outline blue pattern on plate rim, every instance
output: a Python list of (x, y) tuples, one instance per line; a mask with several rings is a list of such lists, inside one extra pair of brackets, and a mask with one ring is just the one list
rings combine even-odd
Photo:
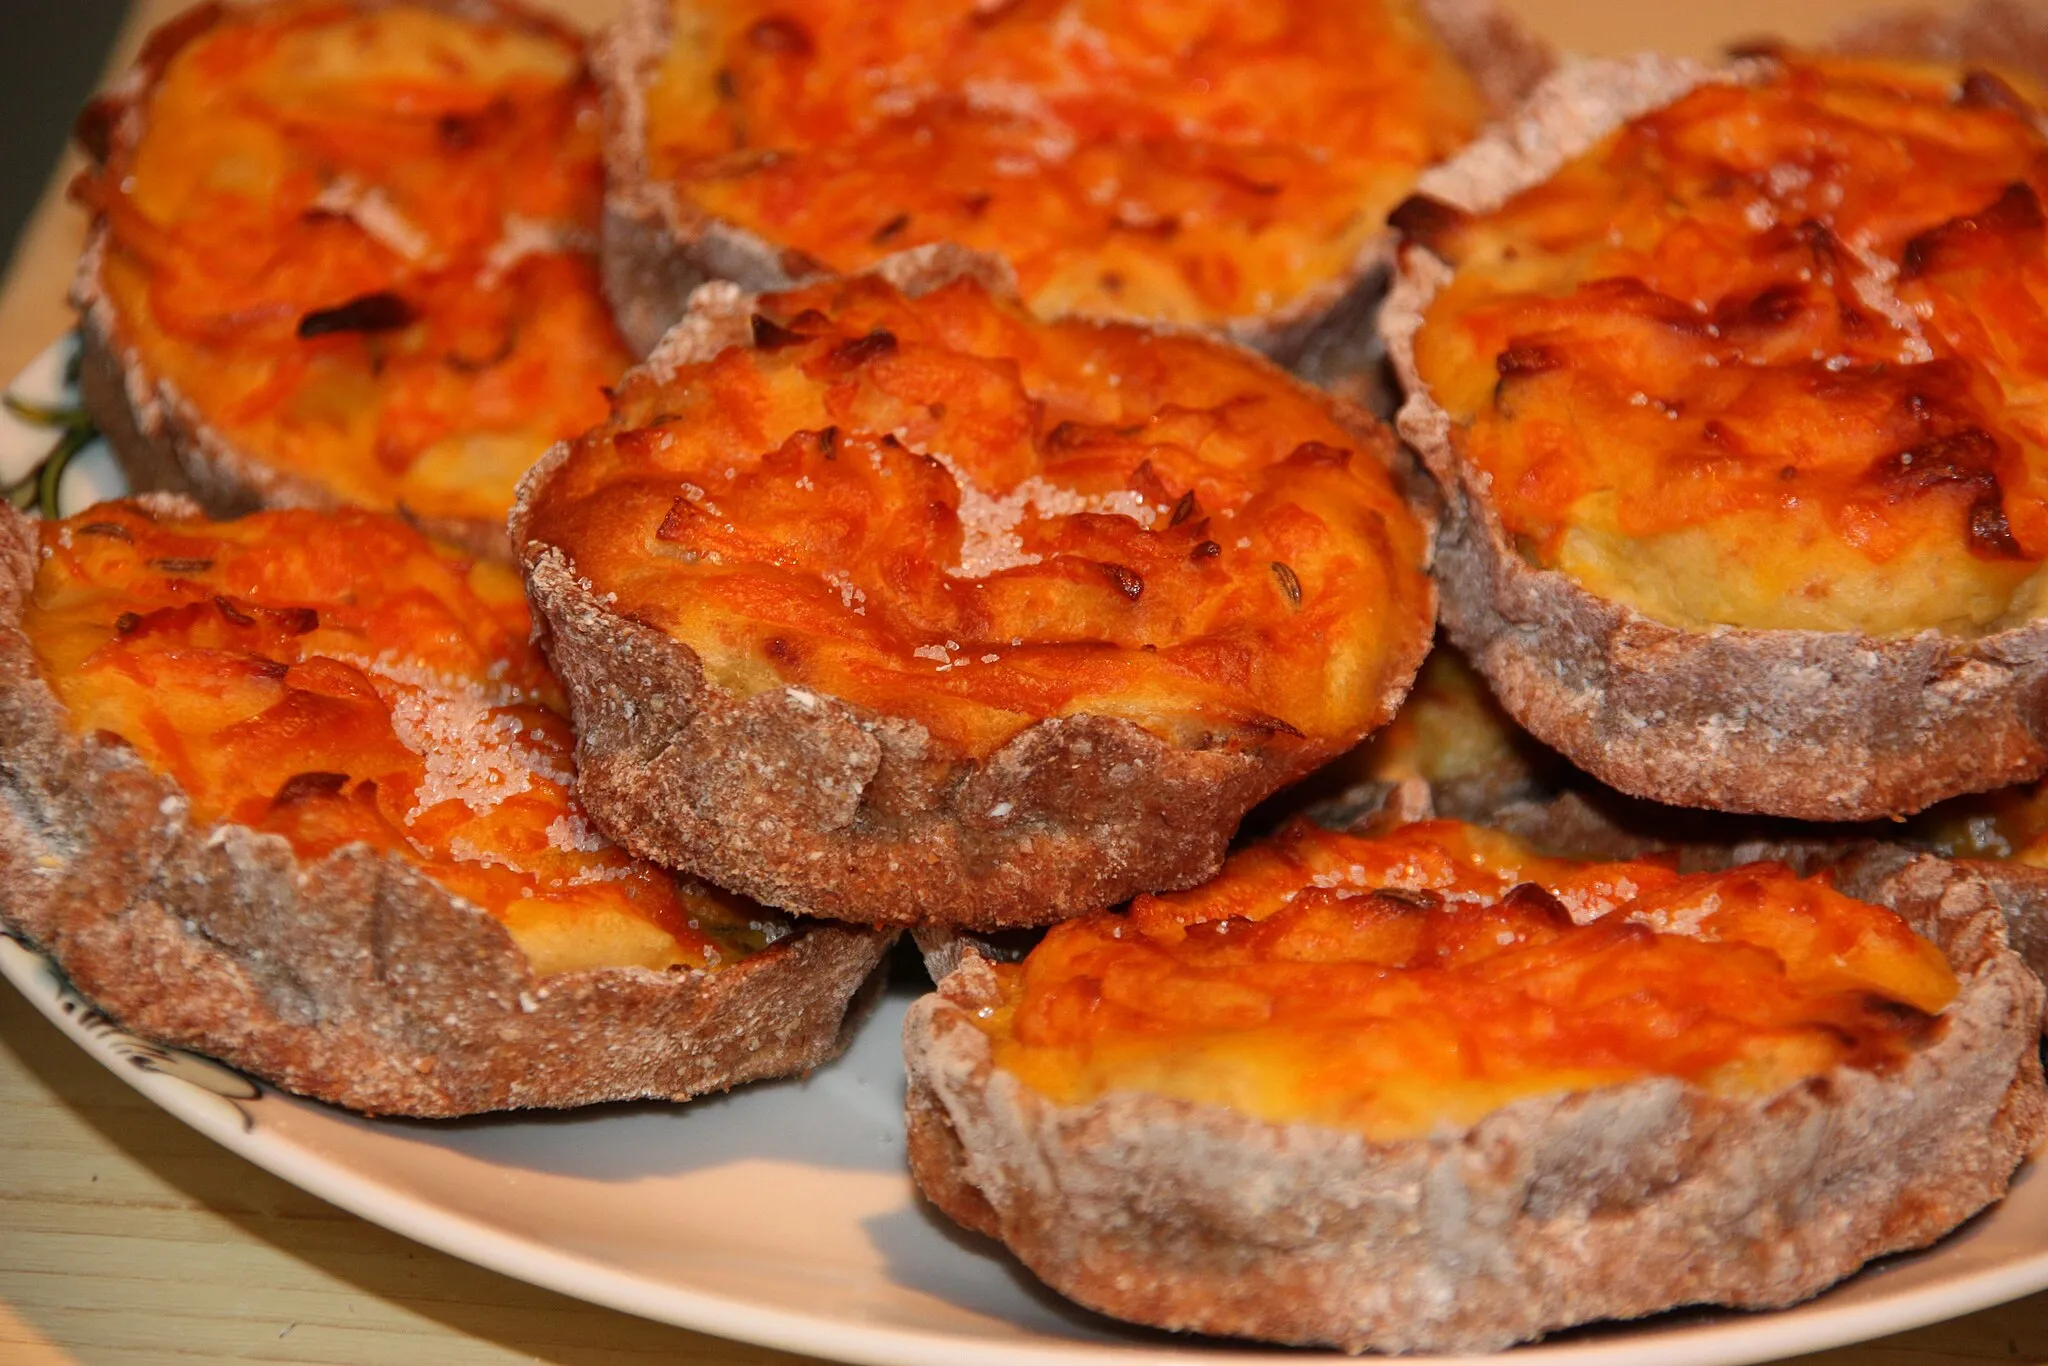
[(265, 1097), (263, 1089), (251, 1079), (207, 1057), (144, 1038), (127, 1029), (78, 990), (51, 959), (12, 930), (0, 929), (0, 949), (31, 965), (31, 982), (55, 1002), (58, 1010), (102, 1053), (137, 1070), (181, 1082), (223, 1102), (235, 1112), (244, 1133), (254, 1132), (258, 1123), (249, 1106)]

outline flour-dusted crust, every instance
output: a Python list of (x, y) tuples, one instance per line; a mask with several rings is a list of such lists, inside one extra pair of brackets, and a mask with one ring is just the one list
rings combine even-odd
[(1286, 777), (1254, 755), (1180, 749), (1123, 720), (1088, 716), (1042, 720), (979, 763), (944, 750), (922, 726), (799, 688), (783, 687), (742, 700), (705, 679), (694, 650), (611, 611), (582, 584), (561, 551), (546, 547), (527, 562), (528, 590), (546, 626), (544, 649), (569, 693), (578, 733), (578, 797), (606, 834), (645, 858), (699, 871), (721, 885), (797, 912), (896, 926), (932, 922), (988, 927), (1045, 923), (1124, 900), (1137, 891), (1193, 886), (1214, 872), (1243, 811)]
[[(2014, 862), (1987, 860), (1961, 860), (1961, 865), (1983, 880), (1991, 890), (2006, 916), (2008, 935), (2015, 951), (2035, 974), (2048, 983), (2048, 869)], [(2044, 1034), (2048, 1034), (2048, 1013), (2043, 1016)]]
[[(787, 288), (821, 274), (817, 262), (691, 207), (649, 173), (644, 93), (670, 44), (669, 0), (628, 0), (623, 14), (595, 43), (592, 62), (605, 95), (607, 199), (603, 236), (603, 274), (616, 321), (631, 347), (644, 355), (687, 310), (692, 292), (706, 281), (726, 280), (757, 294)], [(1385, 289), (1393, 239), (1384, 233), (1367, 246), (1348, 272), (1275, 314), (1234, 320), (1225, 330), (1231, 339), (1260, 350), (1316, 383), (1341, 383), (1351, 397), (1369, 400), (1376, 392), (1383, 354), (1369, 321)], [(1511, 109), (1551, 68), (1550, 50), (1491, 0), (1422, 0), (1424, 16), (1496, 110)]]
[[(537, 977), (507, 931), (485, 912), (458, 900), (399, 860), (352, 845), (316, 861), (298, 859), (283, 839), (231, 824), (197, 824), (182, 793), (117, 741), (72, 734), (19, 626), (37, 564), (35, 523), (0, 508), (0, 921), (49, 954), (87, 996), (138, 1033), (212, 1055), (286, 1089), (372, 1113), (438, 1116), (644, 1098), (679, 1099), (752, 1080), (803, 1072), (837, 1055), (890, 937), (840, 925), (802, 924), (772, 946), (718, 973), (611, 968)], [(189, 502), (160, 495), (155, 507), (173, 516), (197, 515)]]
[[(1364, 783), (1324, 799), (1306, 803), (1287, 817), (1299, 814), (1326, 828), (1362, 831), (1435, 818), (1438, 814), (1431, 785), (1420, 778)], [(956, 970), (970, 953), (994, 962), (1019, 962), (1044, 938), (1044, 927), (981, 932), (934, 925), (914, 927), (909, 933), (934, 985)]]
[[(578, 799), (607, 835), (635, 852), (793, 912), (867, 924), (985, 929), (1042, 925), (1114, 904), (1139, 892), (1189, 888), (1214, 874), (1245, 811), (1298, 773), (1278, 754), (1181, 747), (1123, 719), (1082, 714), (1040, 720), (979, 760), (946, 748), (920, 724), (790, 685), (742, 699), (705, 678), (695, 650), (602, 602), (561, 549), (529, 540), (528, 517), (570, 449), (561, 443), (523, 479), (510, 519), (543, 647), (569, 695), (578, 735)], [(660, 375), (750, 342), (754, 297), (727, 281), (700, 288), (689, 311), (645, 362)], [(1007, 264), (949, 244), (932, 244), (888, 256), (873, 271), (912, 298), (968, 276), (993, 291), (1014, 292)], [(1391, 717), (1429, 646), (1426, 632), (1390, 673), (1376, 710)], [(1368, 450), (1402, 458), (1367, 428), (1372, 419), (1333, 399), (1332, 409)], [(1419, 473), (1397, 469), (1418, 516), (1429, 522), (1433, 500)]]
[[(1629, 793), (1673, 804), (1839, 822), (1916, 811), (1943, 797), (2023, 781), (2048, 768), (2048, 624), (2037, 623), (1970, 640), (1932, 631), (1895, 639), (1844, 632), (1673, 627), (1585, 589), (1562, 573), (1533, 567), (1514, 550), (1489, 497), (1488, 479), (1453, 450), (1450, 419), (1415, 371), (1414, 343), (1424, 312), (1451, 272), (1445, 262), (1412, 243), (1405, 248), (1380, 324), (1407, 397), (1396, 422), (1445, 490), (1447, 506), (1437, 546), (1443, 620), (1449, 635), (1487, 677), (1503, 706), (1527, 729), (1601, 780)], [(1571, 66), (1546, 82), (1520, 114), (1423, 179), (1422, 191), (1459, 208), (1483, 212), (1542, 179), (1627, 119), (1665, 105), (1706, 80), (1744, 80), (1767, 67), (1748, 62), (1717, 70), (1674, 58), (1643, 57)]]
[(1972, 7), (1948, 12), (1909, 10), (1864, 19), (1835, 35), (1829, 47), (1848, 54), (1992, 65), (2016, 72), (2048, 84), (2048, 12), (2027, 0), (1978, 0)]
[(2010, 952), (1991, 892), (1968, 872), (1922, 857), (1857, 891), (1892, 906), (1943, 949), (1964, 983), (1935, 1040), (1890, 1073), (1840, 1068), (1768, 1099), (1726, 1099), (1666, 1078), (1511, 1103), (1467, 1129), (1383, 1145), (1337, 1129), (1264, 1123), (1230, 1110), (1124, 1091), (1062, 1107), (997, 1069), (973, 1014), (999, 995), (989, 964), (973, 954), (906, 1018), (910, 1164), (925, 1193), (955, 1221), (1002, 1239), (1029, 1268), (1060, 1292), (1101, 1311), (1156, 1326), (1354, 1350), (1480, 1352), (1581, 1323), (1703, 1303), (1767, 1309), (1802, 1301), (1879, 1255), (1929, 1244), (1999, 1197), (2048, 1124), (2036, 1036), (2043, 989)]

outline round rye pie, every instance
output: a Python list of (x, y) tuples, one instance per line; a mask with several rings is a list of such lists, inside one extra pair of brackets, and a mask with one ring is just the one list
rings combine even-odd
[(876, 273), (755, 298), (715, 283), (650, 360), (619, 385), (612, 421), (555, 450), (528, 476), (511, 521), (532, 597), (578, 720), (581, 799), (607, 832), (638, 852), (795, 911), (872, 924), (1035, 925), (1209, 876), (1248, 806), (1347, 747), (1391, 716), (1428, 646), (1433, 618), (1426, 517), (1408, 504), (1402, 458), (1386, 428), (1247, 353), (1212, 340), (1115, 323), (1037, 320), (1007, 292), (989, 260), (944, 247), (904, 253)]
[(207, 1053), (290, 1090), (371, 1112), (428, 1116), (693, 1094), (808, 1069), (839, 1051), (847, 1013), (889, 942), (872, 931), (792, 920), (633, 857), (596, 834), (573, 795), (573, 742), (559, 688), (530, 642), (528, 608), (510, 567), (457, 555), (384, 513), (284, 510), (213, 523), (186, 499), (157, 493), (42, 524), (0, 508), (0, 919), (51, 955), (83, 992), (136, 1032)]
[(156, 32), (128, 77), (80, 118), (79, 139), (95, 162), (73, 186), (93, 221), (73, 289), (85, 336), (83, 397), (136, 487), (189, 490), (219, 516), (274, 505), (393, 509), (477, 553), (508, 559), (502, 527), (518, 478), (550, 445), (604, 418), (604, 390), (629, 362), (601, 293), (594, 256), (602, 192), (598, 98), (576, 34), (500, 0), (278, 0), (268, 3), (202, 5)]
[(2048, 1126), (2036, 1032), (2043, 988), (2010, 951), (1991, 893), (1968, 873), (1925, 855), (1852, 887), (1760, 862), (1682, 875), (1668, 855), (1602, 863), (1542, 857), (1506, 833), (1432, 820), (1359, 835), (1298, 823), (1237, 853), (1213, 883), (1056, 926), (1021, 963), (993, 963), (973, 950), (906, 1017), (910, 1163), (923, 1191), (955, 1221), (998, 1238), (1050, 1286), (1098, 1311), (1161, 1327), (1358, 1350), (1481, 1353), (1577, 1324), (1697, 1303), (1774, 1308), (1807, 1298), (1874, 1257), (1931, 1243), (1997, 1199)]
[(1830, 821), (1898, 815), (1953, 795), (2031, 779), (2048, 767), (2048, 492), (2048, 252), (2043, 252), (2048, 139), (2035, 89), (2008, 72), (1778, 53), (1717, 70), (1658, 58), (1580, 66), (1547, 84), (1517, 118), (1435, 173), (1396, 215), (1407, 244), (1382, 324), (1408, 395), (1399, 423), (1447, 492), (1438, 550), (1446, 626), (1521, 724), (1607, 784), (1662, 802)]
[(644, 351), (683, 313), (691, 288), (710, 278), (770, 291), (825, 273), (857, 273), (897, 250), (948, 241), (1008, 259), (1034, 312), (1126, 318), (1220, 331), (1321, 376), (1357, 367), (1343, 345), (1373, 339), (1365, 321), (1384, 286), (1388, 211), (1413, 187), (1417, 173), (1461, 147), (1493, 115), (1513, 106), (1549, 65), (1546, 52), (1486, 0), (1283, 0), (1249, 7), (1220, 0), (1175, 0), (1133, 6), (1113, 0), (916, 0), (883, 6), (854, 0), (634, 0), (597, 49), (607, 113), (606, 279), (625, 334)]

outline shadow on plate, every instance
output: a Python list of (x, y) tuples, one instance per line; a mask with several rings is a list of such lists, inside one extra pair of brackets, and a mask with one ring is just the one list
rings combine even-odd
[(755, 1083), (687, 1102), (626, 1102), (562, 1111), (526, 1111), (451, 1120), (368, 1119), (315, 1102), (266, 1094), (286, 1106), (316, 1106), (322, 1119), (370, 1129), (378, 1134), (454, 1151), (495, 1165), (598, 1182), (629, 1182), (690, 1172), (748, 1160), (779, 1161), (833, 1170), (899, 1173), (903, 1168), (901, 1018), (915, 990), (893, 984), (859, 1028), (846, 1054), (805, 1077)]
[[(908, 1207), (862, 1221), (862, 1226), (883, 1260), (890, 1281), (1030, 1332), (1078, 1343), (1120, 1343), (1152, 1350), (1171, 1349), (1190, 1353), (1259, 1350), (1260, 1344), (1162, 1330), (1124, 1322), (1093, 1311), (1053, 1291), (995, 1239), (961, 1228), (919, 1195)], [(1298, 1355), (1293, 1349), (1269, 1347), (1277, 1356)], [(1020, 1294), (1030, 1307), (1018, 1313)]]
[[(12, 988), (0, 982), (0, 1066), (16, 1066), (26, 1077), (24, 1089), (49, 1091), (73, 1120), (172, 1191), (172, 1199), (205, 1209), (248, 1237), (311, 1269), (305, 1274), (280, 1266), (247, 1316), (255, 1325), (274, 1315), (283, 1335), (293, 1313), (331, 1314), (337, 1291), (381, 1300), (351, 1325), (402, 1332), (426, 1319), (475, 1341), (449, 1345), (467, 1362), (539, 1362), (551, 1366), (630, 1366), (735, 1359), (742, 1349), (708, 1336), (622, 1314), (523, 1283), (438, 1252), (343, 1212), (222, 1149), (148, 1101), (71, 1043)], [(167, 1250), (161, 1267), (142, 1260), (149, 1243), (129, 1249), (118, 1276), (104, 1264), (105, 1239), (44, 1240), (38, 1280), (54, 1277), (60, 1284), (97, 1284), (107, 1312), (140, 1314), (171, 1324), (190, 1319), (190, 1268)], [(26, 1290), (0, 1301), (0, 1314), (13, 1311), (43, 1339), (58, 1343), (77, 1330), (72, 1290), (46, 1316), (40, 1298)], [(129, 1350), (69, 1347), (84, 1366), (110, 1366), (133, 1359)], [(750, 1366), (821, 1366), (812, 1358), (751, 1348)]]

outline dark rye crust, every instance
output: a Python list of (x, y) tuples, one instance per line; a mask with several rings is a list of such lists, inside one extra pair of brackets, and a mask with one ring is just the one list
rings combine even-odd
[[(1396, 824), (1429, 819), (1436, 814), (1430, 784), (1418, 778), (1362, 784), (1327, 800), (1306, 805), (1300, 814), (1331, 829), (1369, 830), (1383, 824)], [(909, 932), (930, 979), (935, 985), (958, 968), (969, 950), (992, 962), (1020, 962), (1044, 938), (1044, 927), (990, 932), (965, 931), (941, 926), (916, 927)]]
[[(607, 199), (602, 252), (603, 275), (619, 329), (634, 349), (644, 355), (686, 311), (692, 291), (706, 281), (725, 280), (757, 293), (784, 289), (820, 274), (816, 261), (783, 250), (753, 232), (694, 210), (649, 174), (643, 92), (670, 41), (668, 0), (628, 0), (624, 14), (593, 44), (593, 66), (604, 92)], [(1384, 234), (1369, 245), (1346, 274), (1272, 315), (1233, 320), (1221, 331), (1233, 341), (1253, 347), (1314, 382), (1340, 385), (1355, 398), (1375, 393), (1383, 355), (1369, 320), (1385, 289), (1393, 238)], [(1552, 67), (1552, 53), (1491, 0), (1422, 0), (1423, 13), (1455, 60), (1468, 71), (1495, 111), (1510, 110)]]
[[(1242, 816), (1255, 802), (1298, 774), (1286, 754), (1181, 747), (1122, 719), (1085, 715), (1039, 720), (982, 760), (944, 749), (922, 725), (792, 685), (742, 699), (706, 679), (695, 650), (602, 602), (560, 549), (529, 539), (528, 517), (568, 452), (566, 442), (549, 453), (523, 480), (510, 522), (545, 651), (569, 694), (578, 736), (578, 796), (607, 835), (635, 852), (793, 912), (873, 925), (944, 925), (983, 929), (1046, 924), (1148, 891), (1192, 886), (1213, 875)], [(704, 287), (646, 365), (664, 373), (752, 342), (753, 296), (718, 281)], [(886, 257), (874, 271), (914, 298), (966, 274), (995, 290), (1013, 290), (1006, 265), (942, 243)], [(1426, 632), (1390, 675), (1379, 710), (1391, 717), (1429, 645)], [(1347, 405), (1333, 399), (1333, 409), (1370, 452), (1384, 449)], [(1427, 489), (1411, 488), (1417, 515), (1428, 521)]]
[(1952, 12), (1908, 11), (1869, 18), (1842, 30), (1828, 46), (1846, 54), (1992, 65), (2019, 72), (2039, 82), (2048, 82), (2048, 13), (2026, 0), (1981, 0), (1972, 7)]
[[(1488, 495), (1488, 479), (1453, 449), (1450, 418), (1416, 374), (1413, 343), (1425, 310), (1451, 270), (1419, 244), (1404, 247), (1380, 325), (1407, 397), (1396, 423), (1445, 490), (1447, 506), (1436, 549), (1444, 626), (1518, 722), (1586, 771), (1624, 792), (1671, 804), (1829, 821), (1861, 820), (1916, 811), (1945, 797), (2028, 780), (2048, 767), (2048, 623), (2034, 623), (1971, 640), (1932, 631), (1888, 639), (1847, 632), (1674, 627), (1587, 590), (1561, 572), (1535, 568), (1516, 553)], [(1461, 208), (1483, 212), (1530, 185), (1631, 117), (1665, 105), (1704, 81), (1750, 79), (1768, 67), (1748, 62), (1716, 70), (1685, 61), (1646, 56), (1577, 66), (1549, 80), (1517, 116), (1423, 179), (1422, 191)]]
[(1721, 1098), (1669, 1078), (1510, 1103), (1467, 1129), (1388, 1144), (1320, 1126), (1267, 1124), (1227, 1109), (1123, 1091), (1074, 1107), (1053, 1103), (998, 1069), (973, 1013), (998, 999), (990, 966), (974, 953), (907, 1017), (909, 1160), (923, 1192), (954, 1221), (1000, 1239), (1052, 1288), (1102, 1312), (1155, 1326), (1360, 1351), (1484, 1352), (1592, 1320), (1635, 1317), (1690, 1303), (1776, 1308), (1806, 1299), (1879, 1255), (1928, 1245), (2005, 1193), (2012, 1173), (2048, 1128), (2037, 1037), (2044, 988), (2010, 953), (1992, 893), (1972, 874), (1925, 856), (1847, 889), (1891, 906), (1942, 948), (1964, 983), (1935, 1039), (1889, 1073), (1842, 1068), (1766, 1099)]
[[(2007, 932), (2015, 951), (2036, 975), (2048, 983), (2048, 869), (2015, 862), (1988, 860), (1958, 860), (1959, 864), (1984, 881), (1996, 898), (2007, 919)], [(2043, 1016), (2043, 1032), (2048, 1035), (2048, 1013)]]
[[(84, 994), (136, 1033), (208, 1054), (286, 1089), (371, 1113), (433, 1117), (644, 1098), (677, 1099), (815, 1067), (839, 1053), (891, 937), (841, 925), (805, 924), (764, 950), (716, 973), (607, 968), (537, 977), (507, 931), (484, 911), (458, 900), (398, 859), (351, 845), (319, 860), (299, 860), (282, 838), (237, 825), (194, 823), (186, 796), (121, 744), (72, 734), (19, 626), (37, 564), (35, 523), (0, 508), (0, 922), (52, 957)], [(150, 496), (155, 509), (189, 517), (199, 510), (181, 497)]]
[[(261, 459), (235, 445), (166, 378), (154, 372), (128, 338), (119, 313), (102, 284), (101, 271), (110, 231), (97, 214), (88, 228), (85, 246), (71, 284), (70, 302), (77, 311), (82, 342), (80, 389), (85, 408), (105, 437), (133, 489), (186, 493), (214, 517), (231, 518), (265, 507), (332, 508), (347, 504), (323, 484)], [(183, 46), (234, 14), (233, 5), (202, 5), (154, 33), (136, 64), (90, 105), (80, 122), (80, 144), (96, 161), (105, 162), (114, 150), (132, 150), (145, 134), (147, 105), (170, 61)], [(495, 520), (418, 516), (401, 507), (398, 511), (427, 534), (477, 556), (508, 564), (512, 559), (502, 524)], [(406, 3), (474, 19), (558, 27), (502, 0), (402, 0)], [(399, 0), (354, 0), (360, 9), (386, 8)]]

